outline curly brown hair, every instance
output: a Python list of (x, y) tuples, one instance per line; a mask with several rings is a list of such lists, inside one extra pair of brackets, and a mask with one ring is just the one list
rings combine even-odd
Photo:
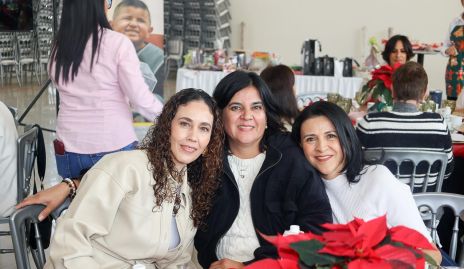
[(163, 201), (175, 202), (176, 190), (169, 183), (169, 175), (179, 181), (182, 180), (175, 168), (171, 153), (170, 134), (171, 136), (171, 125), (179, 107), (187, 104), (192, 101), (202, 101), (209, 107), (214, 118), (210, 141), (205, 152), (198, 159), (187, 165), (188, 181), (191, 188), (192, 208), (190, 215), (196, 227), (203, 226), (206, 217), (211, 207), (213, 197), (219, 185), (219, 177), (222, 170), (222, 166), (224, 149), (223, 145), (224, 139), (224, 130), (219, 111), (215, 102), (208, 94), (201, 90), (189, 88), (181, 91), (172, 96), (165, 105), (155, 124), (150, 130), (139, 146), (139, 148), (146, 151), (148, 157), (155, 182), (154, 189), (154, 193), (156, 200), (156, 206), (162, 206)]

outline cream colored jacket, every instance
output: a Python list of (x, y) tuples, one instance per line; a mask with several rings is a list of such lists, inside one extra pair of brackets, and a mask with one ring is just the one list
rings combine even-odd
[(58, 220), (56, 231), (50, 247), (50, 256), (45, 268), (75, 268), (81, 269), (104, 268), (129, 268), (136, 263), (143, 263), (147, 268), (170, 268), (177, 269), (177, 265), (190, 263), (193, 246), (193, 238), (196, 231), (189, 216), (191, 209), (191, 198), (186, 176), (181, 187), (181, 206), (176, 217), (177, 225), (181, 241), (177, 248), (168, 250), (173, 208), (173, 203), (164, 202), (161, 208), (155, 207), (153, 186), (155, 182), (149, 169), (148, 159), (144, 151), (137, 150), (107, 155), (90, 170), (83, 179), (76, 196), (66, 214)]

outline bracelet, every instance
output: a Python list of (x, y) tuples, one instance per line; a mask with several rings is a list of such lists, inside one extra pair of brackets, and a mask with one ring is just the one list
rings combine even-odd
[(76, 196), (76, 191), (77, 189), (75, 184), (72, 180), (68, 178), (64, 178), (62, 181), (62, 182), (67, 184), (70, 190), (70, 192), (68, 196), (72, 199)]

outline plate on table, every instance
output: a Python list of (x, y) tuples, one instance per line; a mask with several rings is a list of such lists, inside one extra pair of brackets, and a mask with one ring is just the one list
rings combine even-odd
[(459, 133), (453, 133), (451, 134), (452, 142), (455, 143), (464, 143), (464, 135)]

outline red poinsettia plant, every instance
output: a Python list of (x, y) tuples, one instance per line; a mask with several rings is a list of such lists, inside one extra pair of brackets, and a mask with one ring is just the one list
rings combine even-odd
[(399, 226), (388, 229), (385, 216), (383, 216), (366, 222), (357, 218), (346, 224), (328, 224), (322, 225), (327, 231), (320, 235), (309, 233), (303, 233), (298, 235), (280, 236), (263, 236), (270, 242), (274, 244), (277, 248), (280, 259), (264, 259), (248, 265), (246, 269), (257, 269), (261, 268), (272, 269), (303, 269), (307, 268), (328, 269), (337, 269), (386, 268), (424, 269), (426, 260), (431, 264), (436, 265), (434, 261), (421, 250), (434, 249), (432, 245), (422, 234), (412, 229), (403, 226)]
[(397, 63), (392, 67), (389, 65), (384, 65), (379, 68), (372, 71), (372, 79), (367, 82), (361, 89), (361, 93), (358, 97), (357, 103), (364, 105), (368, 102), (375, 102), (375, 107), (379, 112), (386, 106), (392, 106), (393, 102), (392, 91), (392, 75), (395, 70), (402, 64)]

